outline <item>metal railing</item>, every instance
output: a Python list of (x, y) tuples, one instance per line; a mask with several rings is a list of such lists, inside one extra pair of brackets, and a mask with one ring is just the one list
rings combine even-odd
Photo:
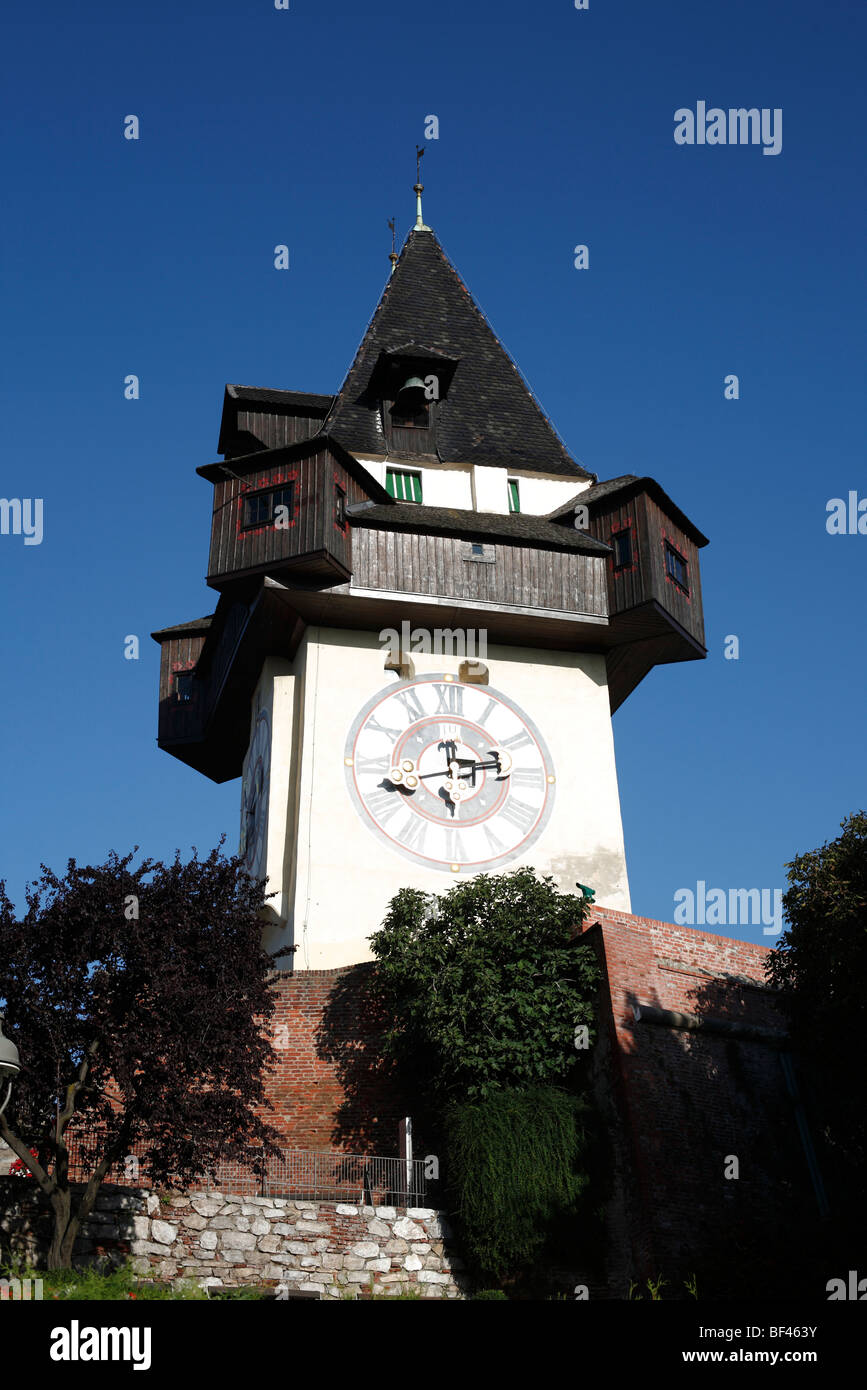
[[(183, 1185), (185, 1190), (218, 1191), (240, 1195), (281, 1197), (302, 1200), (320, 1200), (379, 1206), (426, 1206), (431, 1203), (424, 1159), (409, 1161), (400, 1158), (300, 1150), (285, 1150), (267, 1157), (261, 1164), (262, 1172), (255, 1170), (253, 1156), (220, 1159), (205, 1176)], [(100, 1135), (91, 1131), (66, 1134), (70, 1155), (70, 1179), (76, 1183), (88, 1179), (100, 1150)], [(147, 1188), (153, 1185), (148, 1170), (147, 1145), (139, 1144), (108, 1171), (106, 1182)]]

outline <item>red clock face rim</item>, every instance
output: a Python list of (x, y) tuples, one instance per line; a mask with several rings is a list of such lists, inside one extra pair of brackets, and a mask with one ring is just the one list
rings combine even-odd
[[(417, 866), (440, 872), (471, 876), (510, 864), (523, 855), (539, 838), (549, 822), (553, 809), (556, 782), (550, 751), (534, 722), (514, 700), (494, 687), (473, 685), (461, 682), (447, 673), (433, 673), (384, 687), (366, 702), (353, 722), (345, 744), (344, 767), (347, 790), (362, 821), (379, 841)], [(501, 854), (460, 863), (422, 854), (406, 846), (377, 821), (371, 812), (359, 787), (356, 763), (358, 739), (369, 719), (378, 707), (402, 691), (414, 687), (435, 684), (454, 685), (496, 699), (521, 723), (533, 740), (542, 765), (544, 780), (543, 802), (532, 825), (521, 838)], [(414, 726), (428, 719), (471, 727), (489, 741), (491, 737), (468, 716), (441, 712), (409, 723), (402, 732), (397, 747)], [(492, 819), (508, 800), (507, 790), (495, 806), (475, 823)], [(440, 817), (426, 816), (437, 824), (443, 823)]]

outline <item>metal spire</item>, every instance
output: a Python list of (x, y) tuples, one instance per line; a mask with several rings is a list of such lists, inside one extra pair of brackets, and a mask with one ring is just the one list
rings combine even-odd
[(429, 231), (432, 229), (424, 224), (422, 214), (422, 204), (421, 195), (423, 191), (423, 186), (420, 181), (420, 161), (425, 152), (424, 147), (416, 146), (417, 166), (417, 180), (414, 190), (416, 194), (417, 201), (415, 230), (422, 230)]
[(391, 274), (393, 274), (399, 258), (395, 249), (395, 219), (393, 218), (388, 220), (388, 225), (392, 234), (392, 248), (389, 257), (391, 264)]

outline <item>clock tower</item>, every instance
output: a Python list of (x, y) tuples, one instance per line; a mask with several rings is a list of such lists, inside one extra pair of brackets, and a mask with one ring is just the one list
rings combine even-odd
[(630, 911), (611, 716), (654, 665), (705, 656), (698, 550), (708, 542), (652, 478), (629, 474), (602, 483), (572, 458), (419, 213), (343, 383), (335, 395), (227, 385), (216, 461), (197, 470), (214, 488), (208, 584), (219, 597), (213, 614), (153, 634), (161, 646), (159, 745), (216, 782), (241, 777), (240, 845), (251, 873), (269, 880), (267, 947), (293, 946), (295, 969), (330, 969), (370, 959), (368, 937), (380, 926), (390, 898), (403, 886), (437, 894), (464, 877), (529, 865), (569, 892), (586, 883), (606, 908)]

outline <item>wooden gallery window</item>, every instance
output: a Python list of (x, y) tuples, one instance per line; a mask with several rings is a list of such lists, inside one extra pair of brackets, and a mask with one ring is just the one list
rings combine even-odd
[(188, 702), (192, 700), (193, 692), (193, 673), (189, 671), (175, 673), (174, 678), (174, 686), (176, 697), (178, 702)]
[(667, 540), (665, 543), (666, 575), (685, 593), (689, 593), (688, 582), (688, 562)]
[(510, 513), (520, 513), (521, 508), (520, 506), (519, 479), (508, 479), (509, 509)]
[(261, 490), (246, 494), (243, 499), (242, 530), (264, 527), (275, 522), (278, 507), (285, 507), (290, 519), (293, 511), (294, 493), (294, 484), (290, 482), (279, 486)]
[(628, 527), (613, 533), (611, 539), (613, 546), (613, 569), (617, 572), (631, 567), (633, 560), (631, 531)]
[(339, 529), (345, 532), (347, 524), (346, 511), (346, 496), (345, 491), (339, 484), (335, 483), (334, 489), (335, 497), (335, 507), (334, 520)]
[(388, 468), (386, 472), (386, 489), (390, 496), (400, 501), (422, 503), (422, 481), (420, 473), (399, 470)]

